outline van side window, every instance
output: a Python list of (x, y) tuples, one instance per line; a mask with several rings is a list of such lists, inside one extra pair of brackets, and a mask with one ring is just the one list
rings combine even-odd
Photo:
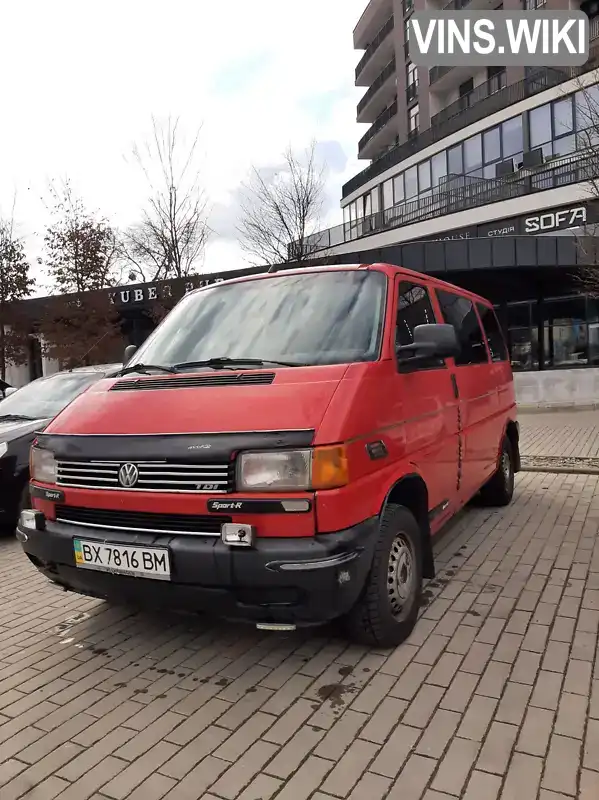
[[(429, 293), (427, 288), (421, 285), (405, 281), (400, 281), (399, 288), (398, 307), (396, 324), (395, 347), (410, 345), (414, 342), (414, 329), (418, 326), (424, 324), (432, 324), (436, 322), (435, 315)], [(445, 365), (443, 360), (435, 358), (418, 363), (418, 369), (424, 369), (439, 368)]]
[(494, 311), (489, 307), (479, 303), (477, 307), (488, 343), (492, 361), (497, 362), (508, 360), (508, 356), (507, 349), (500, 326)]
[(456, 366), (479, 364), (488, 362), (488, 358), (482, 331), (472, 302), (463, 296), (449, 292), (437, 290), (437, 295), (445, 322), (454, 326), (461, 349), (461, 353), (455, 360)]

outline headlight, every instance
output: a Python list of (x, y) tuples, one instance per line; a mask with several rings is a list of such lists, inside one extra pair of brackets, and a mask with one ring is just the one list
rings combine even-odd
[(304, 491), (335, 488), (348, 484), (348, 469), (345, 448), (339, 446), (290, 451), (243, 452), (238, 459), (237, 474), (237, 489), (241, 491)]
[(8, 448), (8, 444), (5, 442), (0, 442), (0, 458), (4, 456), (7, 452)]
[(56, 463), (53, 453), (48, 450), (37, 447), (31, 447), (30, 469), (31, 479), (43, 483), (52, 484), (56, 483)]

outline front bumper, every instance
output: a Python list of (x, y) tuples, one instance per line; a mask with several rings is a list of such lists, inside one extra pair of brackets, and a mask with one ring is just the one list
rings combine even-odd
[[(34, 530), (19, 523), (17, 535), (25, 552), (36, 567), (49, 579), (68, 590), (118, 603), (131, 604), (144, 608), (210, 612), (223, 617), (261, 623), (308, 625), (325, 623), (344, 614), (355, 604), (363, 587), (372, 562), (378, 519), (372, 518), (343, 531), (312, 537), (276, 538), (258, 538), (253, 547), (235, 548), (224, 544), (220, 537), (201, 537), (182, 535), (130, 534), (46, 521), (44, 530)], [(77, 538), (96, 542), (169, 548), (171, 560), (171, 580), (163, 581), (78, 568), (75, 562), (73, 542)]]

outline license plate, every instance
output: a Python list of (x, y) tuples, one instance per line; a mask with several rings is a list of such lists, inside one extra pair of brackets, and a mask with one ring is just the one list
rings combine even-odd
[(74, 544), (75, 559), (77, 567), (119, 574), (163, 580), (170, 580), (170, 561), (168, 549), (163, 548), (141, 547), (129, 545), (120, 545), (101, 543), (75, 539)]

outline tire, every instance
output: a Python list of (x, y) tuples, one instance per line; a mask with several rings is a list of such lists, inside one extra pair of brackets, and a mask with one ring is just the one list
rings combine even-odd
[(382, 515), (371, 568), (362, 593), (356, 604), (342, 620), (342, 624), (348, 637), (355, 642), (366, 646), (391, 647), (399, 646), (411, 634), (417, 621), (422, 592), (422, 552), (421, 531), (415, 518), (409, 510), (402, 506), (389, 504)]
[(501, 507), (509, 505), (513, 497), (515, 480), (514, 459), (513, 449), (510, 440), (506, 437), (503, 442), (499, 465), (497, 470), (493, 476), (481, 490), (477, 499), (479, 505), (486, 507)]

